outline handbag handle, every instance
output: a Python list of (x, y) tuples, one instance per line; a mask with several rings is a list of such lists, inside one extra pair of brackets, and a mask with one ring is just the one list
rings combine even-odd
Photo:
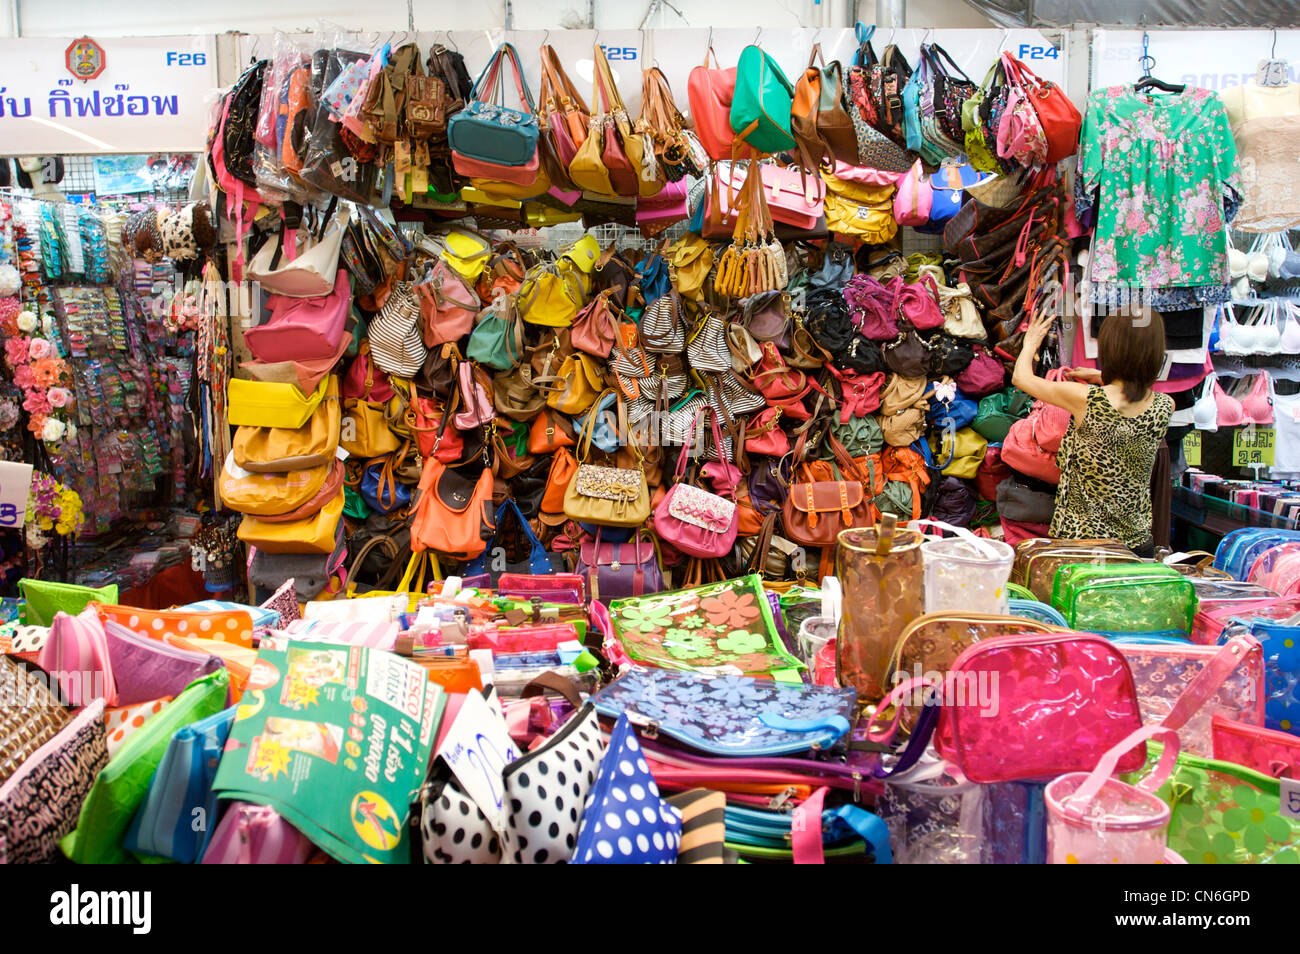
[(936, 42), (929, 45), (929, 55), (932, 61), (932, 65), (935, 71), (942, 74), (947, 78), (951, 78), (952, 74), (943, 65), (941, 58), (947, 62), (955, 73), (968, 83), (974, 85), (970, 78), (945, 49)]
[(554, 691), (562, 695), (575, 709), (580, 709), (584, 704), (577, 684), (572, 680), (553, 671), (547, 671), (540, 674), (524, 686), (520, 693), (521, 698), (543, 695), (546, 689)]
[(824, 798), (830, 788), (823, 786), (815, 791), (808, 799), (794, 810), (791, 817), (791, 837), (794, 864), (824, 864), (823, 841), (822, 830), (827, 821), (844, 823), (863, 839), (871, 849), (877, 864), (891, 864), (893, 859), (888, 827), (880, 817), (856, 805), (845, 805), (833, 810), (823, 810)]
[(540, 49), (544, 83), (548, 77), (552, 93), (558, 91), (561, 97), (560, 102), (561, 106), (577, 105), (584, 114), (590, 112), (586, 103), (564, 70), (553, 47), (549, 45), (543, 45)]
[(1159, 724), (1163, 727), (1174, 730), (1180, 729), (1214, 696), (1241, 661), (1258, 643), (1252, 636), (1240, 635), (1232, 637), (1206, 665), (1197, 676), (1178, 697), (1169, 713)]
[(1180, 745), (1177, 733), (1166, 725), (1146, 725), (1134, 731), (1104, 754), (1096, 767), (1074, 793), (1063, 800), (1062, 809), (1066, 816), (1077, 821), (1085, 820), (1087, 811), (1104, 785), (1114, 773), (1120, 758), (1140, 744), (1157, 735), (1162, 735), (1167, 738), (1158, 763), (1154, 770), (1137, 783), (1136, 787), (1151, 794), (1163, 785), (1175, 768)]
[(1000, 557), (997, 548), (991, 545), (989, 541), (979, 537), (967, 529), (955, 526), (942, 521), (928, 518), (924, 519), (914, 519), (907, 524), (907, 529), (920, 531), (921, 528), (926, 526), (935, 527), (953, 534), (979, 551), (987, 558), (996, 559)]

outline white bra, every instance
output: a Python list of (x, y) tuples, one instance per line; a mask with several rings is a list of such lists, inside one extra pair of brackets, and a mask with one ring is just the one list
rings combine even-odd
[(1280, 350), (1282, 334), (1278, 327), (1278, 304), (1271, 302), (1254, 307), (1248, 323), (1236, 322), (1234, 308), (1230, 303), (1221, 306), (1219, 317), (1219, 349), (1225, 353), (1239, 355), (1275, 354)]
[(1280, 336), (1279, 349), (1280, 353), (1289, 354), (1300, 354), (1300, 306), (1288, 301), (1284, 306), (1286, 317), (1285, 326)]
[(1218, 408), (1213, 391), (1217, 376), (1213, 372), (1204, 379), (1201, 395), (1196, 400), (1191, 408), (1194, 427), (1199, 430), (1213, 432), (1217, 431), (1218, 417)]

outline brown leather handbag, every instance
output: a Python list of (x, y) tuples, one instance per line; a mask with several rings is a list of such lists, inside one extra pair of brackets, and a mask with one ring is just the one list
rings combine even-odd
[(811, 547), (834, 547), (840, 531), (854, 527), (873, 525), (875, 518), (874, 507), (866, 496), (858, 467), (839, 441), (832, 436), (828, 437), (840, 475), (838, 479), (829, 481), (813, 480), (804, 458), (807, 435), (801, 434), (794, 450), (794, 459), (801, 467), (803, 480), (792, 483), (783, 508), (783, 520), (788, 538), (798, 544)]

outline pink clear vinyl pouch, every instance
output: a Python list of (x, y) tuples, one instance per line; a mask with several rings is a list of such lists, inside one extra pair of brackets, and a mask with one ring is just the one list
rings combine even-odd
[[(1262, 646), (1254, 637), (1242, 635), (1222, 647), (1202, 646), (1179, 640), (1166, 640), (1155, 637), (1117, 637), (1115, 641), (1132, 671), (1144, 722), (1170, 725), (1183, 718), (1185, 723), (1176, 727), (1183, 752), (1213, 758), (1212, 718), (1218, 716), (1249, 725), (1262, 726), (1264, 722), (1265, 688), (1265, 660)], [(1205, 674), (1200, 687), (1193, 686)]]
[(202, 859), (201, 864), (305, 864), (315, 849), (309, 839), (290, 824), (272, 808), (264, 805), (236, 801), (229, 804), (210, 841)]
[(1290, 733), (1233, 720), (1216, 712), (1211, 718), (1213, 758), (1238, 764), (1271, 777), (1300, 778), (1300, 739)]
[[(956, 765), (969, 780), (982, 783), (1050, 778), (1067, 772), (1090, 771), (1107, 751), (1143, 725), (1132, 672), (1120, 649), (1101, 637), (1079, 633), (1000, 636), (982, 640), (958, 655), (940, 688), (942, 708), (934, 743), (939, 754)], [(1146, 754), (1142, 745), (1125, 754), (1119, 770), (1130, 771), (1142, 766)]]

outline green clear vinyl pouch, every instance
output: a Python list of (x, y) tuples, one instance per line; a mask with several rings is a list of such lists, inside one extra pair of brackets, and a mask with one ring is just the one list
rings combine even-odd
[(111, 864), (126, 863), (132, 860), (123, 847), (122, 841), (148, 791), (154, 775), (174, 734), (187, 725), (216, 714), (226, 707), (230, 674), (223, 668), (208, 674), (187, 686), (175, 700), (131, 735), (97, 778), (83, 804), (76, 829), (59, 843), (68, 859), (80, 864)]
[(50, 626), (56, 613), (61, 611), (73, 616), (79, 614), (91, 601), (115, 606), (119, 599), (119, 589), (116, 584), (95, 588), (53, 581), (30, 579), (19, 580), (19, 590), (26, 603), (24, 623), (28, 625)]
[[(1166, 845), (1191, 864), (1300, 864), (1300, 821), (1281, 814), (1282, 782), (1241, 765), (1180, 753), (1174, 772), (1156, 794), (1172, 808)], [(1140, 777), (1160, 756), (1162, 749), (1158, 743), (1148, 742), (1148, 766), (1130, 777)]]
[(1172, 569), (1153, 564), (1099, 567), (1075, 563), (1058, 571), (1053, 587), (1052, 605), (1061, 611), (1072, 628), (1092, 632), (1130, 633), (1179, 631), (1190, 632), (1197, 601), (1194, 589), (1189, 581)]

